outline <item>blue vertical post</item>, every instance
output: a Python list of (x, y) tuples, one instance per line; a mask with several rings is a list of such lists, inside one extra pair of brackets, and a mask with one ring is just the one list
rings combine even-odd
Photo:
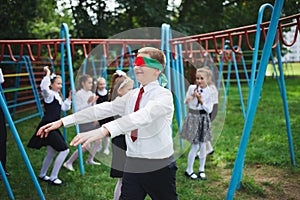
[[(66, 47), (66, 50), (68, 65), (70, 80), (71, 91), (75, 91), (75, 87), (73, 70), (71, 54), (70, 41), (68, 28), (67, 24), (63, 23), (61, 26), (61, 32), (60, 30), (61, 38), (61, 39), (65, 38), (66, 39), (65, 43)], [(82, 150), (81, 145), (78, 145), (78, 154), (80, 166), (80, 172), (83, 176), (84, 172), (84, 168), (82, 154)], [(72, 92), (72, 101), (73, 111), (76, 112), (76, 106), (74, 102), (74, 92)], [(65, 54), (64, 53), (64, 43), (62, 43), (61, 46), (61, 55)], [(79, 132), (79, 128), (77, 124), (75, 127), (76, 129), (76, 133), (78, 134)], [(64, 59), (63, 61), (61, 57), (62, 64), (63, 62), (64, 64)]]
[[(182, 44), (179, 44), (178, 47), (178, 54), (177, 54), (179, 61), (179, 73), (180, 77), (179, 81), (180, 81), (179, 85), (180, 87), (180, 91), (181, 99), (184, 100), (185, 98), (185, 85), (184, 68), (183, 62), (182, 49)], [(183, 118), (185, 118), (187, 114), (186, 107), (187, 106), (182, 106), (183, 108)]]
[(6, 175), (6, 174), (3, 167), (1, 161), (0, 164), (0, 173), (5, 186), (9, 196), (11, 200), (14, 200), (15, 199), (11, 188), (7, 178)]
[(285, 117), (286, 121), (286, 125), (288, 137), (289, 148), (291, 160), (292, 165), (295, 166), (296, 166), (295, 158), (294, 153), (293, 143), (292, 138), (292, 133), (290, 123), (289, 113), (288, 106), (287, 98), (286, 93), (286, 89), (285, 85), (283, 69), (282, 62), (280, 47), (280, 43), (278, 43), (276, 50), (277, 55), (278, 59), (279, 68), (280, 74), (280, 81), (281, 85), (279, 89), (280, 89), (283, 102)]
[(32, 89), (37, 106), (38, 112), (41, 118), (42, 118), (44, 114), (43, 111), (40, 98), (38, 91), (38, 90), (35, 79), (34, 73), (33, 71), (31, 62), (29, 57), (28, 56), (24, 56), (26, 57), (23, 57), (28, 74), (29, 79), (32, 87)]
[(250, 135), (250, 133), (257, 107), (260, 93), (262, 88), (263, 83), (265, 74), (273, 43), (275, 38), (278, 22), (283, 4), (284, 0), (276, 0), (274, 9), (272, 13), (270, 24), (268, 31), (261, 58), (261, 61), (259, 65), (258, 73), (255, 86), (254, 86), (252, 94), (252, 99), (249, 103), (249, 108), (248, 108), (245, 122), (242, 136), (234, 167), (227, 194), (226, 199), (233, 199), (235, 190), (239, 183), (242, 172), (243, 166), (243, 162), (248, 142)]
[(239, 77), (239, 73), (237, 64), (235, 54), (233, 51), (231, 52), (234, 66), (236, 74), (236, 79), (238, 87), (239, 92), (240, 100), (242, 111), (242, 113), (245, 120), (245, 115), (244, 104), (242, 92), (240, 81)]
[(41, 189), (35, 174), (33, 169), (31, 165), (28, 157), (26, 153), (20, 138), (17, 131), (10, 114), (8, 109), (6, 105), (2, 95), (0, 95), (0, 101), (1, 107), (3, 111), (5, 117), (10, 127), (12, 133), (14, 137), (15, 141), (17, 145), (28, 170), (37, 191), (40, 198), (41, 199), (45, 199), (44, 195)]

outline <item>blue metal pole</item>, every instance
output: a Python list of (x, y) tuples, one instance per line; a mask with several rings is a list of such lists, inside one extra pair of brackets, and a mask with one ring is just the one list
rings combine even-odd
[(273, 9), (273, 7), (272, 5), (267, 3), (267, 4), (262, 5), (259, 10), (258, 18), (256, 28), (256, 34), (255, 39), (254, 50), (252, 60), (251, 76), (250, 81), (248, 95), (248, 99), (247, 103), (246, 112), (249, 112), (249, 106), (252, 100), (252, 94), (254, 86), (254, 84), (256, 76), (256, 72), (258, 55), (259, 50), (260, 36), (260, 25), (262, 22), (263, 14), (264, 10), (268, 7), (272, 9)]
[(240, 99), (241, 107), (242, 109), (242, 113), (245, 120), (245, 115), (244, 104), (242, 92), (240, 81), (239, 77), (239, 73), (236, 60), (235, 54), (232, 50), (231, 54), (232, 52), (232, 56), (235, 70), (236, 74), (236, 79), (238, 87)]
[(14, 200), (15, 199), (11, 188), (7, 178), (6, 175), (6, 174), (3, 167), (1, 161), (0, 163), (0, 173), (2, 178), (7, 191), (9, 196), (11, 200)]
[[(68, 28), (67, 24), (63, 23), (61, 26), (61, 32), (60, 30), (61, 38), (62, 39), (63, 39), (65, 35), (66, 42), (67, 58), (69, 70), (70, 82), (71, 90), (74, 91), (75, 91), (75, 87), (73, 70), (71, 54), (70, 41)], [(83, 176), (84, 173), (84, 168), (82, 154), (82, 150), (81, 145), (78, 145), (78, 154), (80, 166), (80, 171)], [(72, 92), (72, 100), (73, 111), (76, 112), (76, 106), (74, 102), (74, 92)], [(79, 128), (77, 124), (76, 127), (76, 134), (80, 133), (79, 132)], [(60, 53), (64, 55), (64, 51)], [(62, 49), (63, 51), (63, 48)]]
[(37, 190), (40, 199), (45, 199), (44, 195), (41, 189), (35, 174), (31, 165), (28, 157), (26, 153), (20, 138), (14, 124), (9, 112), (9, 111), (7, 108), (3, 98), (1, 94), (0, 97), (0, 104), (6, 119), (10, 127), (10, 128), (15, 140), (24, 161), (26, 165), (30, 175)]
[(241, 140), (234, 167), (226, 198), (227, 199), (233, 199), (235, 190), (238, 184), (242, 171), (244, 157), (246, 150), (253, 122), (257, 107), (259, 98), (263, 83), (265, 74), (273, 43), (275, 38), (278, 22), (283, 4), (284, 0), (275, 0), (275, 6), (272, 15), (265, 43), (264, 45), (258, 72), (256, 83), (253, 89), (253, 93), (252, 100), (249, 105), (249, 109), (247, 111), (246, 119)]
[(285, 85), (283, 69), (281, 55), (280, 47), (280, 43), (278, 43), (276, 50), (277, 55), (278, 59), (279, 68), (280, 74), (280, 78), (281, 88), (280, 86), (282, 98), (284, 107), (284, 111), (285, 115), (287, 132), (288, 136), (289, 150), (290, 152), (291, 162), (294, 167), (296, 167), (293, 144), (292, 137), (292, 133), (290, 123), (289, 112), (288, 107), (288, 103), (286, 93), (286, 89)]
[(32, 65), (29, 57), (28, 56), (24, 56), (26, 57), (23, 57), (28, 74), (32, 88), (32, 89), (34, 96), (35, 101), (37, 105), (38, 112), (41, 118), (42, 118), (44, 114), (43, 111), (40, 98), (38, 91), (34, 74), (32, 67)]

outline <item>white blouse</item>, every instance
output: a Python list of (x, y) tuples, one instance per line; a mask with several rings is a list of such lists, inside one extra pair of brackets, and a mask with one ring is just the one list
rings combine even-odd
[[(198, 100), (194, 95), (194, 90), (196, 89), (197, 85), (193, 85), (190, 85), (186, 93), (186, 98), (184, 102), (188, 105), (190, 109), (197, 110), (204, 110), (208, 113), (211, 113), (213, 108), (213, 91), (211, 87), (209, 86), (208, 86), (205, 88), (201, 88), (201, 92), (198, 88), (199, 91), (197, 92), (201, 93), (202, 98), (203, 102), (203, 105), (201, 105), (198, 101)], [(189, 96), (193, 96), (193, 99), (187, 103), (186, 102), (186, 101)]]
[(71, 107), (71, 101), (67, 98), (64, 102), (62, 99), (59, 93), (56, 91), (50, 89), (51, 81), (50, 82), (50, 77), (46, 76), (42, 79), (40, 86), (41, 90), (41, 93), (43, 97), (45, 102), (47, 103), (51, 103), (54, 99), (58, 100), (59, 104), (61, 105), (61, 109), (62, 111), (66, 111), (70, 109)]

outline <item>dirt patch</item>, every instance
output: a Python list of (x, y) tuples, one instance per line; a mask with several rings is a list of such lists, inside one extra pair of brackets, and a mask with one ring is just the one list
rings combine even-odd
[[(235, 197), (241, 196), (245, 197), (245, 193), (249, 193), (249, 199), (281, 199), (300, 200), (300, 176), (299, 172), (296, 172), (291, 169), (281, 169), (270, 166), (258, 165), (253, 165), (244, 167), (243, 174), (242, 185), (249, 185), (253, 187), (242, 187), (241, 190), (236, 190)], [(222, 174), (224, 175), (223, 178), (229, 182), (231, 177), (231, 174), (228, 176), (231, 170), (224, 170)], [(258, 192), (254, 190), (257, 188)]]

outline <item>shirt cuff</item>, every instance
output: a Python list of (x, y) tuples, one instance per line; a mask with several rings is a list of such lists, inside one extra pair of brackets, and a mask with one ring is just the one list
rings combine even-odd
[(65, 102), (69, 105), (71, 105), (72, 101), (67, 98), (66, 98)]
[(122, 134), (119, 128), (118, 127), (117, 123), (114, 121), (110, 121), (112, 122), (109, 122), (103, 125), (103, 127), (104, 127), (109, 131), (111, 138), (113, 138), (117, 136)]
[(70, 115), (62, 118), (61, 119), (63, 123), (64, 127), (68, 127), (75, 124), (75, 120), (74, 115)]

